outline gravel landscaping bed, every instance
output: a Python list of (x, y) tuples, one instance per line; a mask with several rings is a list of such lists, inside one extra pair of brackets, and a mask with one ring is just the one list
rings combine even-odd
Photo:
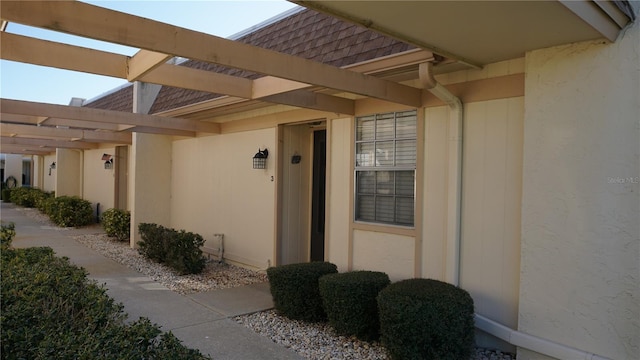
[[(261, 335), (269, 338), (273, 341), (290, 349), (307, 359), (330, 359), (334, 360), (349, 359), (385, 360), (389, 358), (383, 346), (378, 342), (366, 342), (353, 337), (340, 336), (326, 323), (307, 323), (288, 319), (277, 314), (274, 310), (235, 317), (234, 320)], [(476, 348), (471, 360), (513, 360), (517, 358), (513, 354), (482, 348)]]
[(180, 275), (169, 267), (149, 260), (130, 247), (128, 243), (117, 241), (103, 234), (73, 236), (75, 240), (92, 249), (104, 256), (146, 275), (170, 289), (181, 294), (187, 294), (212, 290), (236, 287), (256, 283), (267, 282), (267, 274), (220, 262), (216, 261), (207, 261), (205, 269), (199, 274)]
[[(327, 323), (307, 323), (288, 319), (272, 310), (235, 317), (236, 322), (243, 325), (281, 345), (291, 349), (306, 359), (352, 359), (383, 360), (389, 358), (383, 346), (378, 342), (364, 342), (356, 338), (338, 335)], [(90, 234), (72, 237), (77, 241), (105, 256), (129, 267), (159, 282), (168, 288), (181, 294), (187, 294), (217, 289), (227, 288), (268, 281), (265, 273), (252, 271), (233, 265), (209, 261), (201, 274), (179, 275), (169, 267), (149, 261), (126, 243), (117, 241), (104, 234)], [(480, 348), (476, 348), (471, 360), (512, 360), (517, 359), (514, 354)], [(36, 209), (20, 208), (15, 208), (53, 230), (66, 230), (52, 224), (48, 218)]]

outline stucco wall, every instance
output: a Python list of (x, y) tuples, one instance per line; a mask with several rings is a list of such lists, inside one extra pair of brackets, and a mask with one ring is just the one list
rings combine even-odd
[[(213, 239), (213, 234), (224, 233), (225, 256), (230, 260), (251, 266), (263, 268), (274, 261), (275, 237), (275, 183), (277, 151), (275, 146), (277, 133), (275, 128), (182, 140), (173, 143), (171, 176), (173, 180), (171, 187), (171, 227), (199, 233), (206, 239)], [(270, 150), (266, 170), (252, 169), (252, 158), (259, 148)]]
[(43, 181), (42, 190), (49, 192), (55, 191), (55, 187), (57, 172), (57, 165), (55, 169), (50, 169), (51, 164), (56, 161), (56, 154), (46, 155), (43, 158)]
[[(55, 174), (56, 178), (55, 187), (56, 196), (82, 196), (82, 168), (83, 162), (82, 158), (83, 154), (81, 150), (69, 149), (62, 149), (58, 148), (56, 152), (56, 167)], [(54, 174), (52, 171), (52, 177)]]
[(170, 227), (172, 210), (170, 201), (171, 197), (172, 173), (171, 168), (172, 158), (172, 137), (164, 135), (134, 133), (129, 166), (129, 197), (128, 202), (131, 209), (131, 246), (135, 247), (137, 242), (141, 240), (138, 230), (139, 223), (153, 223)]
[(111, 148), (103, 148), (92, 150), (85, 150), (84, 155), (84, 191), (83, 198), (91, 202), (95, 214), (97, 204), (100, 203), (100, 214), (109, 208), (113, 208), (114, 200), (114, 169), (104, 169), (104, 160), (101, 159), (104, 153), (114, 155), (115, 150), (112, 146)]
[[(614, 359), (629, 359), (638, 357), (640, 338), (640, 270), (639, 266), (640, 240), (639, 216), (640, 172), (640, 25), (638, 21), (615, 43), (587, 42), (533, 51), (526, 55), (524, 166), (522, 220), (522, 263), (519, 320), (519, 330), (573, 347)], [(522, 359), (536, 358), (523, 351)]]
[(22, 160), (23, 156), (18, 154), (6, 154), (5, 161), (4, 173), (4, 177), (3, 181), (5, 181), (9, 176), (13, 176), (16, 180), (16, 187), (22, 187)]

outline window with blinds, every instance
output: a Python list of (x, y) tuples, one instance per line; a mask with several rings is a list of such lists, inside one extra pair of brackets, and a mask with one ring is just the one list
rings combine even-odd
[(417, 114), (415, 110), (410, 111), (370, 115), (356, 118), (355, 161), (355, 220), (360, 221), (410, 226), (414, 225), (415, 172), (416, 166), (416, 122)]

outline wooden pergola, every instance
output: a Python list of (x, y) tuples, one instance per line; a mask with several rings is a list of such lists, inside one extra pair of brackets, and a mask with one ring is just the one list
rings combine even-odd
[[(268, 104), (279, 104), (353, 116), (357, 95), (420, 108), (424, 100), (423, 90), (374, 76), (371, 68), (344, 69), (128, 14), (76, 1), (1, 1), (0, 8), (3, 25), (0, 34), (0, 59), (126, 79), (130, 82), (138, 81), (224, 95), (216, 100), (218, 106), (259, 101)], [(199, 133), (220, 134), (220, 124), (208, 121), (39, 103), (0, 98), (1, 152), (37, 154), (59, 148), (91, 149), (99, 143), (131, 144), (131, 132), (163, 134), (194, 137)], [(8, 33), (4, 30), (8, 21), (141, 49), (135, 55), (128, 56)], [(168, 60), (180, 57), (253, 72), (263, 75), (255, 80), (171, 64)], [(414, 63), (434, 60), (433, 53), (423, 50), (414, 53), (408, 60)]]

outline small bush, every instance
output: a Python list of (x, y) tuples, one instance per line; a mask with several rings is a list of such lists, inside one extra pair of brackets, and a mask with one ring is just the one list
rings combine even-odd
[(151, 259), (160, 263), (164, 263), (173, 268), (181, 274), (191, 274), (200, 273), (205, 267), (206, 260), (203, 256), (201, 248), (204, 244), (204, 240), (201, 235), (182, 230), (178, 231), (155, 224), (141, 223), (138, 228), (143, 241), (138, 242), (139, 247), (139, 253)]
[(40, 196), (36, 200), (35, 207), (45, 214), (50, 216), (54, 209), (55, 200), (55, 196), (53, 192), (42, 192)]
[(112, 208), (105, 211), (101, 216), (101, 223), (107, 235), (115, 238), (120, 241), (126, 241), (130, 239), (130, 211)]
[(312, 322), (317, 322), (326, 320), (326, 314), (324, 310), (320, 294), (318, 281), (321, 276), (338, 272), (336, 265), (328, 262), (311, 262), (285, 265), (267, 268), (267, 273), (270, 285), (270, 288), (274, 303), (275, 309), (288, 318)]
[(10, 248), (13, 239), (16, 234), (15, 229), (14, 223), (4, 223), (4, 221), (1, 225), (0, 236), (0, 250), (4, 250)]
[(48, 214), (53, 222), (59, 226), (66, 227), (80, 227), (93, 223), (93, 210), (90, 202), (79, 198), (79, 197), (62, 196), (54, 199), (50, 206), (50, 212)]
[(66, 258), (55, 257), (51, 248), (31, 248), (3, 251), (1, 255), (1, 316), (2, 328), (0, 339), (2, 358), (17, 359), (199, 359), (205, 358), (199, 351), (185, 348), (171, 333), (162, 334), (158, 327), (143, 318), (129, 324), (125, 323), (126, 315), (122, 310), (122, 306), (106, 295), (105, 289), (88, 280), (84, 270), (70, 264)]
[(379, 293), (377, 300), (379, 309), (382, 342), (393, 359), (469, 359), (474, 345), (474, 307), (472, 298), (465, 290), (440, 281), (429, 279), (411, 279), (401, 281), (390, 285)]
[(390, 284), (389, 276), (383, 272), (363, 271), (350, 272), (325, 275), (319, 279), (319, 289), (330, 324), (339, 334), (356, 336), (363, 341), (376, 340), (379, 336), (379, 323), (376, 297), (380, 291)]
[(31, 208), (35, 207), (37, 199), (42, 195), (42, 191), (36, 188), (20, 187), (21, 188), (16, 188), (11, 191), (11, 199), (14, 204), (21, 206)]
[(11, 195), (12, 189), (8, 188), (3, 188), (1, 191), (1, 196), (3, 201), (9, 203), (11, 202)]

